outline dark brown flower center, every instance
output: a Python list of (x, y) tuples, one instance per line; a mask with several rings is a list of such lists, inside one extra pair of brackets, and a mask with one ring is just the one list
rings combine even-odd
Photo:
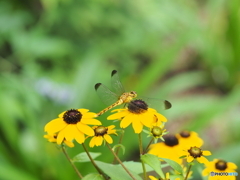
[(68, 124), (76, 124), (81, 121), (82, 115), (79, 111), (75, 109), (71, 109), (71, 110), (66, 111), (63, 116), (63, 120)]
[(181, 132), (180, 135), (181, 137), (186, 138), (190, 136), (190, 132), (185, 130)]
[(158, 127), (159, 126), (154, 126), (151, 131), (151, 133), (152, 133), (154, 137), (161, 136), (163, 132), (162, 128)]
[(203, 156), (202, 155), (202, 150), (199, 148), (195, 146), (196, 147), (191, 147), (188, 151), (191, 156), (195, 158)]
[(98, 127), (94, 129), (95, 135), (96, 136), (102, 136), (106, 134), (107, 134), (108, 128), (103, 126), (98, 126)]
[(175, 146), (179, 144), (178, 140), (175, 135), (168, 135), (164, 137), (165, 143), (166, 145), (171, 147)]
[(216, 162), (215, 167), (216, 169), (224, 171), (226, 168), (227, 170), (227, 162), (222, 160), (220, 160)]
[(140, 114), (144, 112), (148, 109), (148, 105), (143, 101), (141, 100), (135, 100), (131, 101), (128, 105), (128, 110), (132, 113), (136, 114)]

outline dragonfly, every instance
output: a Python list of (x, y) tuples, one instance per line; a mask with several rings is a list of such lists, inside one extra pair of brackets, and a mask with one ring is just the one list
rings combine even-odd
[[(98, 95), (103, 102), (107, 105), (110, 105), (98, 113), (96, 114), (99, 116), (111, 109), (115, 107), (120, 105), (129, 103), (130, 102), (137, 97), (137, 93), (134, 91), (126, 92), (119, 78), (117, 70), (113, 70), (111, 74), (111, 84), (114, 91), (111, 91), (108, 87), (101, 83), (99, 83), (95, 84), (95, 89)], [(149, 102), (156, 102), (153, 104), (157, 104), (158, 107), (162, 106), (163, 108), (160, 109), (170, 109), (172, 105), (171, 104), (169, 101), (165, 100), (149, 98), (140, 98), (146, 101), (149, 105)]]

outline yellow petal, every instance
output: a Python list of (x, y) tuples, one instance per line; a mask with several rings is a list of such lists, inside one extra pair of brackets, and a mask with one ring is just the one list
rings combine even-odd
[(95, 119), (88, 118), (90, 119), (86, 118), (83, 118), (83, 120), (82, 118), (80, 122), (84, 124), (93, 125), (101, 125), (102, 124), (99, 120)]
[(209, 175), (209, 171), (208, 168), (206, 168), (202, 171), (202, 175), (205, 176)]
[(90, 109), (85, 109), (84, 108), (80, 109), (76, 109), (83, 115), (85, 114), (90, 111), (88, 110)]
[(127, 111), (126, 107), (125, 109), (115, 109), (110, 112), (114, 112), (119, 111), (117, 112), (123, 111)]
[(65, 135), (65, 139), (68, 141), (73, 141), (71, 140), (75, 139), (75, 137), (79, 132), (76, 125), (75, 124), (71, 124), (69, 125), (64, 129)]
[(97, 113), (89, 112), (85, 114), (83, 114), (82, 118), (85, 119), (92, 119), (98, 116), (95, 114)]
[(159, 151), (159, 149), (161, 149), (163, 143), (158, 143), (150, 145), (149, 149), (150, 149), (148, 153), (150, 154), (157, 155), (158, 155)]
[(113, 139), (111, 138), (112, 137), (107, 134), (106, 135), (105, 133), (104, 138), (109, 144), (112, 144), (113, 143)]
[(203, 163), (206, 164), (210, 162), (203, 156), (200, 156), (202, 157), (197, 158), (197, 160), (199, 163)]
[(170, 177), (169, 173), (166, 173), (166, 179), (170, 179)]
[(98, 146), (102, 145), (103, 139), (103, 137), (101, 136), (96, 136), (95, 143), (96, 146)]
[(93, 129), (87, 125), (80, 122), (76, 124), (78, 125), (77, 126), (78, 130), (85, 134), (89, 136), (94, 136), (94, 134), (95, 134)]
[(90, 140), (89, 146), (91, 147), (94, 147), (95, 146), (95, 142), (96, 138), (95, 136), (91, 138), (93, 139)]
[(65, 137), (65, 133), (64, 129), (58, 133), (57, 140), (57, 144), (59, 144), (60, 145), (64, 139)]
[(141, 133), (143, 128), (143, 127), (142, 123), (137, 120), (134, 120), (132, 123), (133, 128), (136, 134), (137, 133)]
[(233, 170), (237, 169), (237, 168), (236, 164), (232, 163), (233, 162), (228, 162), (227, 165), (228, 169)]
[(115, 125), (111, 125), (107, 127), (108, 129), (108, 131), (110, 131), (115, 128)]
[(129, 113), (127, 110), (123, 110), (125, 111), (118, 112), (107, 117), (107, 120), (111, 120), (120, 119), (123, 117), (128, 115)]
[(146, 114), (139, 115), (138, 119), (144, 126), (148, 127), (152, 127), (153, 123), (153, 121), (154, 115), (149, 113), (144, 113)]
[(58, 119), (55, 119), (46, 124), (44, 128), (45, 131), (49, 133), (47, 134), (53, 134), (65, 128), (68, 124), (60, 118), (56, 118)]
[(150, 180), (159, 180), (153, 176), (149, 175), (151, 176), (149, 176)]
[(63, 118), (63, 115), (67, 112), (65, 111), (61, 113), (57, 116), (60, 118)]
[(76, 141), (80, 144), (81, 144), (85, 141), (85, 137), (83, 133), (78, 130), (78, 132), (75, 136)]
[(74, 143), (70, 141), (66, 141), (66, 139), (64, 142), (67, 146), (72, 148), (73, 146), (74, 148)]
[(167, 118), (166, 117), (159, 113), (155, 113), (155, 114), (157, 117), (158, 121), (167, 122)]
[(191, 162), (195, 159), (191, 156), (188, 156), (187, 158), (187, 162)]
[(208, 156), (212, 154), (211, 153), (210, 151), (202, 151), (202, 153), (204, 156)]
[(132, 122), (133, 118), (132, 117), (134, 116), (131, 115), (129, 115), (125, 117), (121, 120), (120, 125), (121, 128), (125, 128), (129, 126)]
[(107, 134), (116, 134), (117, 135), (115, 128), (114, 130), (115, 126), (113, 125), (111, 125), (107, 127), (108, 129)]

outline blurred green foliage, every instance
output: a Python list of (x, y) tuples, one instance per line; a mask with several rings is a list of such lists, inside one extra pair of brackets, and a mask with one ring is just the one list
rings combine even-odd
[[(63, 111), (70, 108), (88, 108), (96, 113), (105, 107), (94, 91), (94, 84), (100, 82), (110, 85), (110, 72), (114, 69), (118, 70), (126, 89), (135, 90), (142, 95), (151, 97), (168, 99), (173, 105), (172, 109), (162, 113), (168, 118), (167, 128), (172, 134), (184, 129), (196, 130), (205, 141), (204, 148), (212, 151), (213, 155), (210, 159), (219, 158), (234, 162), (240, 166), (239, 152), (240, 148), (240, 123), (239, 119), (240, 113), (240, 18), (240, 1), (236, 0), (188, 1), (184, 0), (168, 1), (163, 0), (151, 1), (86, 0), (34, 0), (12, 1), (2, 0), (0, 4), (0, 115), (0, 179), (7, 180), (55, 180), (77, 179), (77, 176), (59, 149), (54, 145), (43, 139), (43, 128), (46, 123), (55, 118)], [(132, 131), (128, 128), (123, 142), (126, 147), (126, 154), (121, 158), (126, 159), (138, 159), (137, 138), (131, 135)], [(95, 171), (90, 163), (76, 164), (84, 174)], [(112, 161), (105, 149), (101, 147), (90, 150), (103, 153), (99, 160)], [(79, 144), (73, 149), (68, 150), (72, 157), (83, 150)], [(104, 123), (111, 124), (103, 117), (98, 118)]]

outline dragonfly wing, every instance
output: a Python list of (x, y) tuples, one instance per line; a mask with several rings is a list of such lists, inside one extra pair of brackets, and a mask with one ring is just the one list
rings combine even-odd
[(118, 96), (114, 93), (111, 90), (101, 83), (97, 83), (96, 85), (95, 83), (95, 89), (99, 97), (102, 101), (104, 104), (109, 105), (113, 104), (114, 103), (118, 100)]
[(169, 101), (161, 99), (156, 98), (140, 97), (140, 99), (141, 99), (147, 103), (148, 105), (148, 107), (156, 109), (157, 111), (170, 109), (172, 106), (172, 105)]
[(120, 95), (125, 92), (124, 88), (119, 78), (118, 73), (116, 70), (113, 70), (111, 74), (111, 83), (112, 87), (117, 94)]

